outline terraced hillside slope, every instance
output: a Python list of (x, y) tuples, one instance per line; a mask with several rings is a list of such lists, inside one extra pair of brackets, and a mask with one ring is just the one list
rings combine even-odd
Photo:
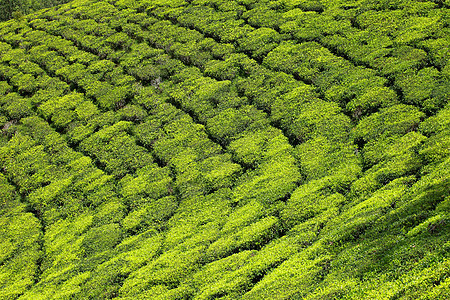
[(101, 1), (78, 0), (0, 24), (0, 299), (435, 299), (450, 299), (450, 1), (316, 0), (190, 0)]

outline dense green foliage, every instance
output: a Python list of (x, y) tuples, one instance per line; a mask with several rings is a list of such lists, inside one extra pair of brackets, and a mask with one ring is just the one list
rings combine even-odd
[(450, 1), (314, 0), (143, 0), (77, 0), (0, 23), (0, 299), (450, 299)]
[(69, 0), (0, 0), (0, 21), (4, 21), (13, 18), (17, 19), (21, 19), (24, 15), (43, 8), (52, 7), (61, 4), (66, 3), (71, 1)]

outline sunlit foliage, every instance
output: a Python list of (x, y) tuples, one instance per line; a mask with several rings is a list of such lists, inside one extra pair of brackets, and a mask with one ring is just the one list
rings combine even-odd
[(77, 0), (56, 7), (57, 1), (6, 1), (1, 18), (14, 18), (0, 25), (0, 299), (434, 299), (450, 299), (450, 103), (449, 1), (253, 0), (143, 0)]

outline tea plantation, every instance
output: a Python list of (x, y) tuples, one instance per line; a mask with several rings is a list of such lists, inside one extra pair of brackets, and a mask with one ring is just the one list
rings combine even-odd
[(309, 299), (450, 299), (450, 0), (164, 0), (77, 0), (0, 23), (0, 299)]

